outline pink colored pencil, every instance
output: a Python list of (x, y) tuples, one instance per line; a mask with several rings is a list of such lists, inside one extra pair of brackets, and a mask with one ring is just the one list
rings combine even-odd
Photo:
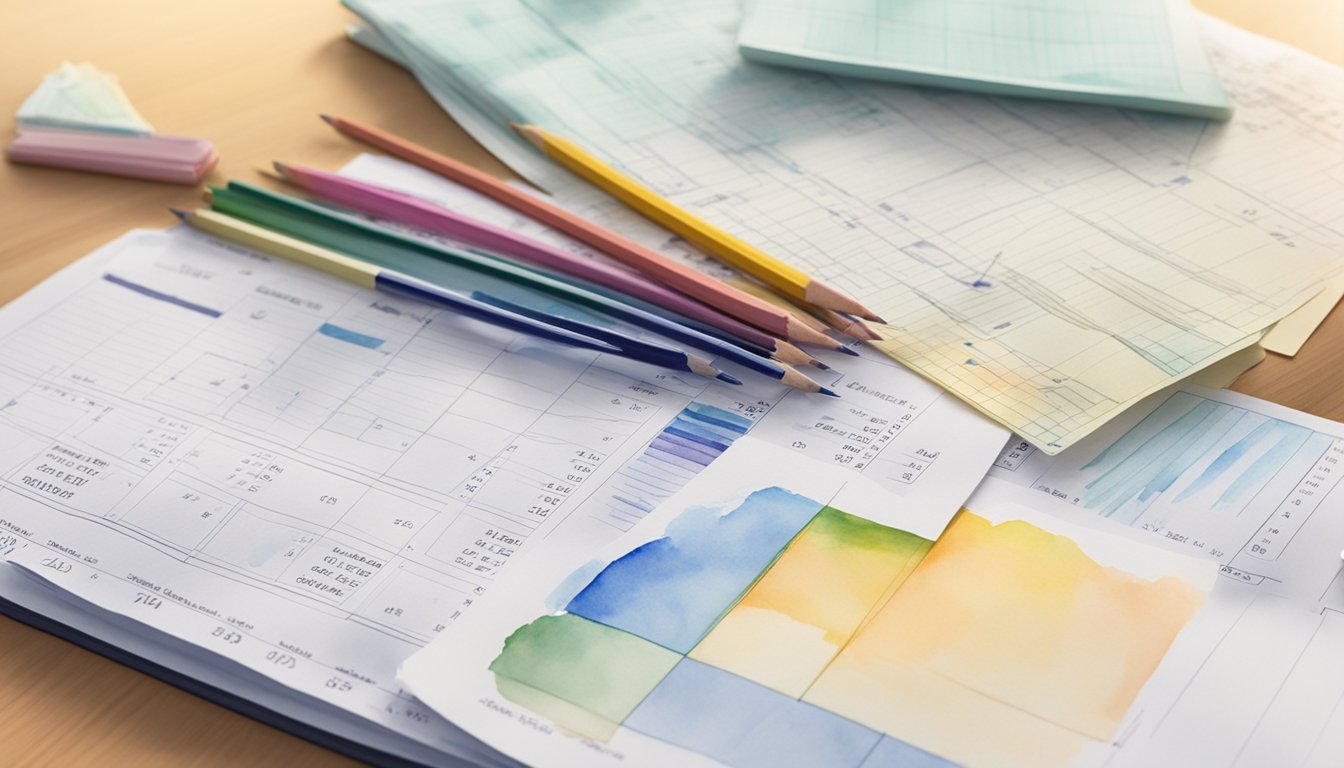
[(604, 253), (677, 290), (777, 337), (835, 349), (842, 347), (838, 342), (794, 319), (789, 314), (620, 235), (528, 193), (517, 190), (503, 182), (453, 159), (361, 122), (323, 115), (323, 119), (339, 131), (478, 191)]
[(311, 193), (360, 212), (408, 225), (573, 276), (629, 295), (720, 329), (747, 342), (771, 350), (779, 360), (793, 364), (805, 364), (812, 361), (810, 356), (793, 346), (689, 297), (660, 285), (636, 273), (583, 258), (490, 224), (468, 217), (426, 200), (372, 184), (315, 169), (275, 162), (275, 168), (284, 178)]

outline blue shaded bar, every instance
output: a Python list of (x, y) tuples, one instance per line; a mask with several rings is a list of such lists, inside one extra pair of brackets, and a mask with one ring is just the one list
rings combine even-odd
[(214, 309), (190, 302), (172, 295), (166, 294), (136, 283), (131, 282), (113, 275), (105, 273), (102, 278), (108, 282), (128, 289), (145, 296), (171, 304), (214, 318), (219, 317), (222, 313)]
[(881, 734), (849, 719), (792, 698), (741, 677), (690, 659), (682, 659), (625, 721), (624, 726), (634, 731), (710, 757), (734, 768), (780, 768), (790, 766), (832, 766), (836, 768), (858, 768), (877, 751)]
[(675, 436), (702, 445), (716, 453), (722, 453), (730, 446), (731, 440), (720, 441), (713, 438), (713, 436), (684, 428), (679, 416), (676, 421), (662, 432), (660, 436)]
[(750, 427), (752, 422), (748, 419), (721, 408), (697, 402), (692, 402), (681, 412), (681, 416), (699, 421), (729, 430), (738, 434), (744, 434)]
[(383, 344), (385, 340), (363, 334), (329, 323), (325, 323), (317, 330), (321, 334), (342, 341), (371, 349), (376, 349)]
[(671, 431), (664, 431), (651, 443), (651, 450), (655, 448), (687, 460), (692, 461), (702, 466), (707, 466), (725, 450), (727, 446), (714, 445), (708, 446), (693, 440), (681, 437)]

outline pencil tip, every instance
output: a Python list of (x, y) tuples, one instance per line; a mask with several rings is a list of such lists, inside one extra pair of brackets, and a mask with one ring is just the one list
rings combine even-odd
[(264, 166), (257, 167), (258, 174), (267, 178), (282, 181), (288, 181), (287, 177), (276, 169)]
[(786, 321), (786, 335), (790, 340), (802, 343), (815, 345), (827, 349), (834, 349), (842, 346), (839, 342), (821, 331), (815, 330), (804, 323), (792, 317), (788, 317)]
[(719, 380), (735, 385), (741, 385), (743, 382), (739, 379), (725, 372), (720, 371), (716, 378)]
[(848, 332), (851, 336), (862, 341), (883, 341), (882, 336), (874, 331), (863, 323), (855, 323)]
[(283, 177), (289, 178), (290, 174), (290, 166), (279, 161), (273, 161), (272, 164), (275, 171)]
[(169, 210), (181, 220), (186, 221), (189, 216), (189, 212), (182, 209), (174, 208), (170, 207)]
[(840, 398), (839, 394), (825, 387), (819, 387), (818, 392), (820, 394), (836, 398)]
[(527, 124), (511, 123), (510, 128), (521, 137), (539, 149), (544, 150), (544, 145), (541, 137), (538, 133), (535, 127)]
[(823, 362), (813, 357), (809, 362), (809, 364), (821, 370), (831, 370), (833, 366), (830, 366)]
[(847, 346), (841, 345), (835, 351), (852, 356), (860, 356), (860, 353)]
[(324, 121), (330, 125), (335, 125), (336, 118), (332, 116), (325, 114), (320, 114), (319, 117)]
[(805, 289), (804, 300), (813, 305), (856, 316), (875, 322), (883, 322), (877, 315), (855, 299), (823, 283), (813, 280)]

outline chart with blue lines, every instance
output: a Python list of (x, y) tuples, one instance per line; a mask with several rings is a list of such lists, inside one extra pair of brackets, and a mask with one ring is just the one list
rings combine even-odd
[(1336, 488), (1344, 472), (1344, 438), (1245, 407), (1183, 391), (1172, 394), (1118, 438), (1088, 441), (1053, 461), (1043, 461), (1028, 445), (1014, 440), (1000, 457), (995, 473), (1044, 491), (1118, 522), (1162, 534), (1167, 538), (1193, 546), (1221, 560), (1252, 564), (1277, 560)]

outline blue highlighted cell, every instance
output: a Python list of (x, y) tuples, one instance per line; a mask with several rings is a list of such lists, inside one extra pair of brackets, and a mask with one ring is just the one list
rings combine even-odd
[(383, 344), (385, 340), (356, 332), (330, 323), (325, 323), (317, 330), (321, 334), (342, 341), (375, 350)]

